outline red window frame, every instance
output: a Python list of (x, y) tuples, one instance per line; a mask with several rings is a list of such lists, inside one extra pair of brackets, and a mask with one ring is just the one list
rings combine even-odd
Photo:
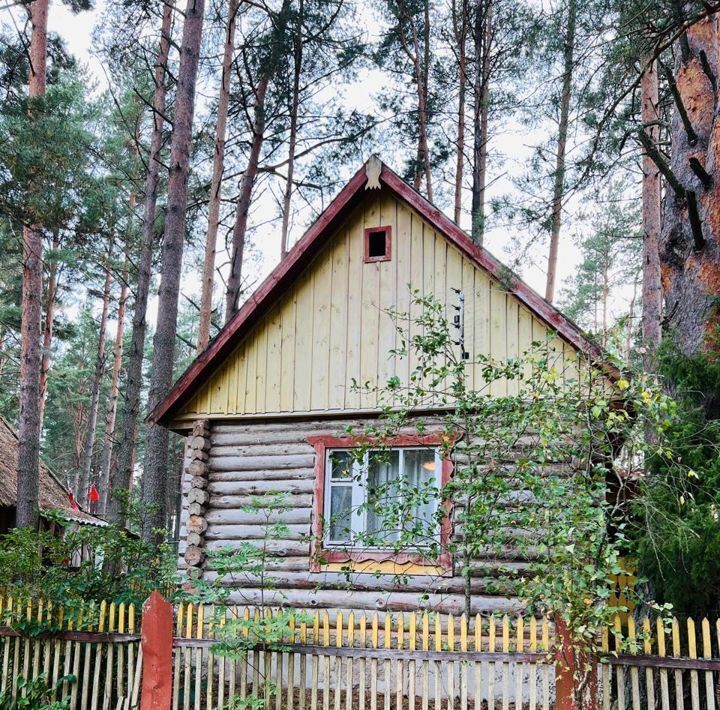
[[(308, 442), (315, 448), (315, 477), (311, 544), (310, 553), (310, 569), (314, 572), (322, 571), (321, 558), (327, 563), (370, 562), (392, 562), (398, 564), (414, 564), (430, 567), (434, 566), (442, 568), (444, 574), (449, 574), (452, 570), (452, 557), (448, 549), (452, 532), (451, 511), (451, 501), (440, 502), (446, 513), (441, 524), (440, 537), (441, 554), (436, 558), (430, 558), (417, 553), (404, 553), (394, 554), (390, 551), (357, 548), (353, 549), (335, 549), (323, 546), (324, 532), (323, 527), (327, 450), (337, 448), (352, 448), (361, 443), (373, 445), (376, 440), (357, 437), (340, 437), (320, 435), (307, 437)], [(382, 445), (391, 448), (427, 446), (436, 448), (442, 446), (444, 442), (440, 434), (421, 435), (406, 435), (383, 440)], [(442, 460), (441, 477), (441, 489), (450, 481), (453, 468), (451, 460), (447, 457)]]
[[(364, 229), (364, 263), (371, 263), (382, 262), (391, 260), (392, 242), (392, 233), (391, 226), (387, 225), (378, 227), (368, 228)], [(385, 236), (385, 254), (382, 256), (370, 256), (370, 234), (383, 232)]]

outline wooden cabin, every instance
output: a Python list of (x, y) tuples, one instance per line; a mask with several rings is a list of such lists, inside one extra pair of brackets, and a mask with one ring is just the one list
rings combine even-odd
[[(17, 474), (18, 436), (13, 427), (0, 416), (0, 534), (6, 533), (15, 526), (17, 494)], [(40, 461), (39, 504), (41, 516), (41, 525), (54, 526), (55, 522), (49, 522), (44, 514), (52, 510), (58, 512), (67, 525), (86, 525), (105, 526), (105, 522), (73, 505), (69, 497), (67, 489), (44, 462)]]
[[(396, 326), (386, 309), (409, 310), (410, 287), (453, 305), (461, 291), (465, 301), (465, 346), (471, 357), (484, 352), (498, 358), (519, 356), (535, 341), (548, 337), (565, 373), (603, 355), (570, 321), (514, 275), (376, 157), (358, 171), (285, 258), (177, 382), (165, 400), (151, 413), (151, 420), (187, 435), (180, 547), (183, 567), (193, 574), (214, 575), (205, 552), (250, 541), (262, 543), (265, 522), (278, 520), (247, 507), (254, 500), (280, 490), (288, 495), (289, 507), (278, 516), (285, 524), (284, 539), (269, 541), (268, 571), (276, 591), (262, 591), (254, 579), (239, 581), (231, 596), (238, 603), (257, 603), (262, 595), (293, 606), (362, 610), (407, 610), (423, 606), (455, 612), (463, 609), (462, 582), (452, 559), (423, 563), (410, 558), (394, 559), (381, 549), (348, 549), (348, 534), (338, 533), (340, 546), (324, 522), (337, 516), (345, 501), (364, 495), (334, 475), (334, 461), (353, 444), (343, 433), (350, 422), (360, 426), (378, 416), (379, 404), (371, 389), (359, 392), (352, 382), (382, 385), (393, 375), (407, 382), (411, 363), (388, 356), (396, 344)], [(388, 475), (430, 475), (441, 481), (449, 467), (439, 459), (432, 431), (420, 443), (413, 437), (397, 440)], [(518, 607), (517, 600), (496, 595), (479, 580), (472, 597), (475, 612), (511, 610)], [(508, 391), (515, 383), (494, 383), (497, 395)], [(469, 373), (479, 387), (482, 378), (479, 366)], [(365, 525), (359, 516), (349, 526)]]

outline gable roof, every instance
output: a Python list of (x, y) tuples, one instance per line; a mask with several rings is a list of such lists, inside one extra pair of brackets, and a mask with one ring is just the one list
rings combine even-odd
[[(58, 510), (66, 520), (80, 523), (101, 526), (107, 525), (104, 521), (84, 511), (74, 509), (68, 497), (68, 492), (65, 487), (45, 464), (41, 460), (40, 465), (39, 496), (39, 506), (42, 511)], [(0, 417), (0, 506), (15, 507), (17, 502), (17, 462), (19, 441), (16, 431), (4, 418)]]
[(369, 190), (383, 186), (405, 202), (435, 229), (442, 234), (477, 266), (507, 286), (509, 291), (536, 316), (571, 345), (601, 367), (610, 377), (617, 377), (619, 373), (609, 362), (609, 357), (603, 349), (583, 334), (579, 327), (538, 294), (485, 249), (477, 245), (463, 230), (377, 158), (372, 158), (362, 166), (342, 189), (316, 221), (211, 342), (206, 350), (198, 356), (177, 381), (168, 394), (149, 414), (148, 422), (167, 424), (181, 407), (189, 401), (207, 379), (223, 362), (251, 329), (322, 249), (335, 230)]

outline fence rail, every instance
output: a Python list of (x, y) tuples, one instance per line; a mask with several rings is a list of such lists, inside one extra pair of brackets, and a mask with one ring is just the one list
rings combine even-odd
[[(248, 629), (239, 631), (248, 645), (232, 658), (216, 654), (220, 628), (235, 617), (258, 624), (273, 622), (273, 611), (232, 607), (224, 609), (188, 604), (166, 605), (167, 635), (150, 634), (154, 611), (147, 606), (140, 635), (140, 612), (132, 605), (99, 604), (72, 615), (45, 602), (0, 598), (0, 693), (19, 698), (28, 692), (19, 679), (46, 678), (52, 700), (67, 699), (70, 707), (90, 710), (147, 707), (180, 710), (213, 710), (225, 707), (230, 700), (258, 698), (265, 710), (379, 710), (563, 710), (571, 707), (560, 661), (563, 656), (562, 636), (547, 619), (518, 616), (464, 618), (430, 613), (379, 614), (301, 613), (288, 621), (287, 632), (275, 644), (254, 643)], [(615, 625), (604, 632), (596, 669), (596, 705), (601, 710), (720, 710), (720, 622), (618, 618)], [(165, 657), (166, 704), (145, 703), (145, 686), (157, 685), (152, 677), (160, 657)]]

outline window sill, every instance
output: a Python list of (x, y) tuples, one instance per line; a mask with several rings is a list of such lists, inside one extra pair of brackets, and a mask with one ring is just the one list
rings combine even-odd
[(349, 568), (355, 573), (370, 573), (403, 574), (437, 576), (452, 576), (452, 563), (450, 553), (442, 553), (439, 558), (432, 558), (426, 557), (419, 553), (394, 553), (389, 551), (356, 549), (343, 549), (323, 548), (315, 551), (310, 567), (310, 572), (342, 572)]

